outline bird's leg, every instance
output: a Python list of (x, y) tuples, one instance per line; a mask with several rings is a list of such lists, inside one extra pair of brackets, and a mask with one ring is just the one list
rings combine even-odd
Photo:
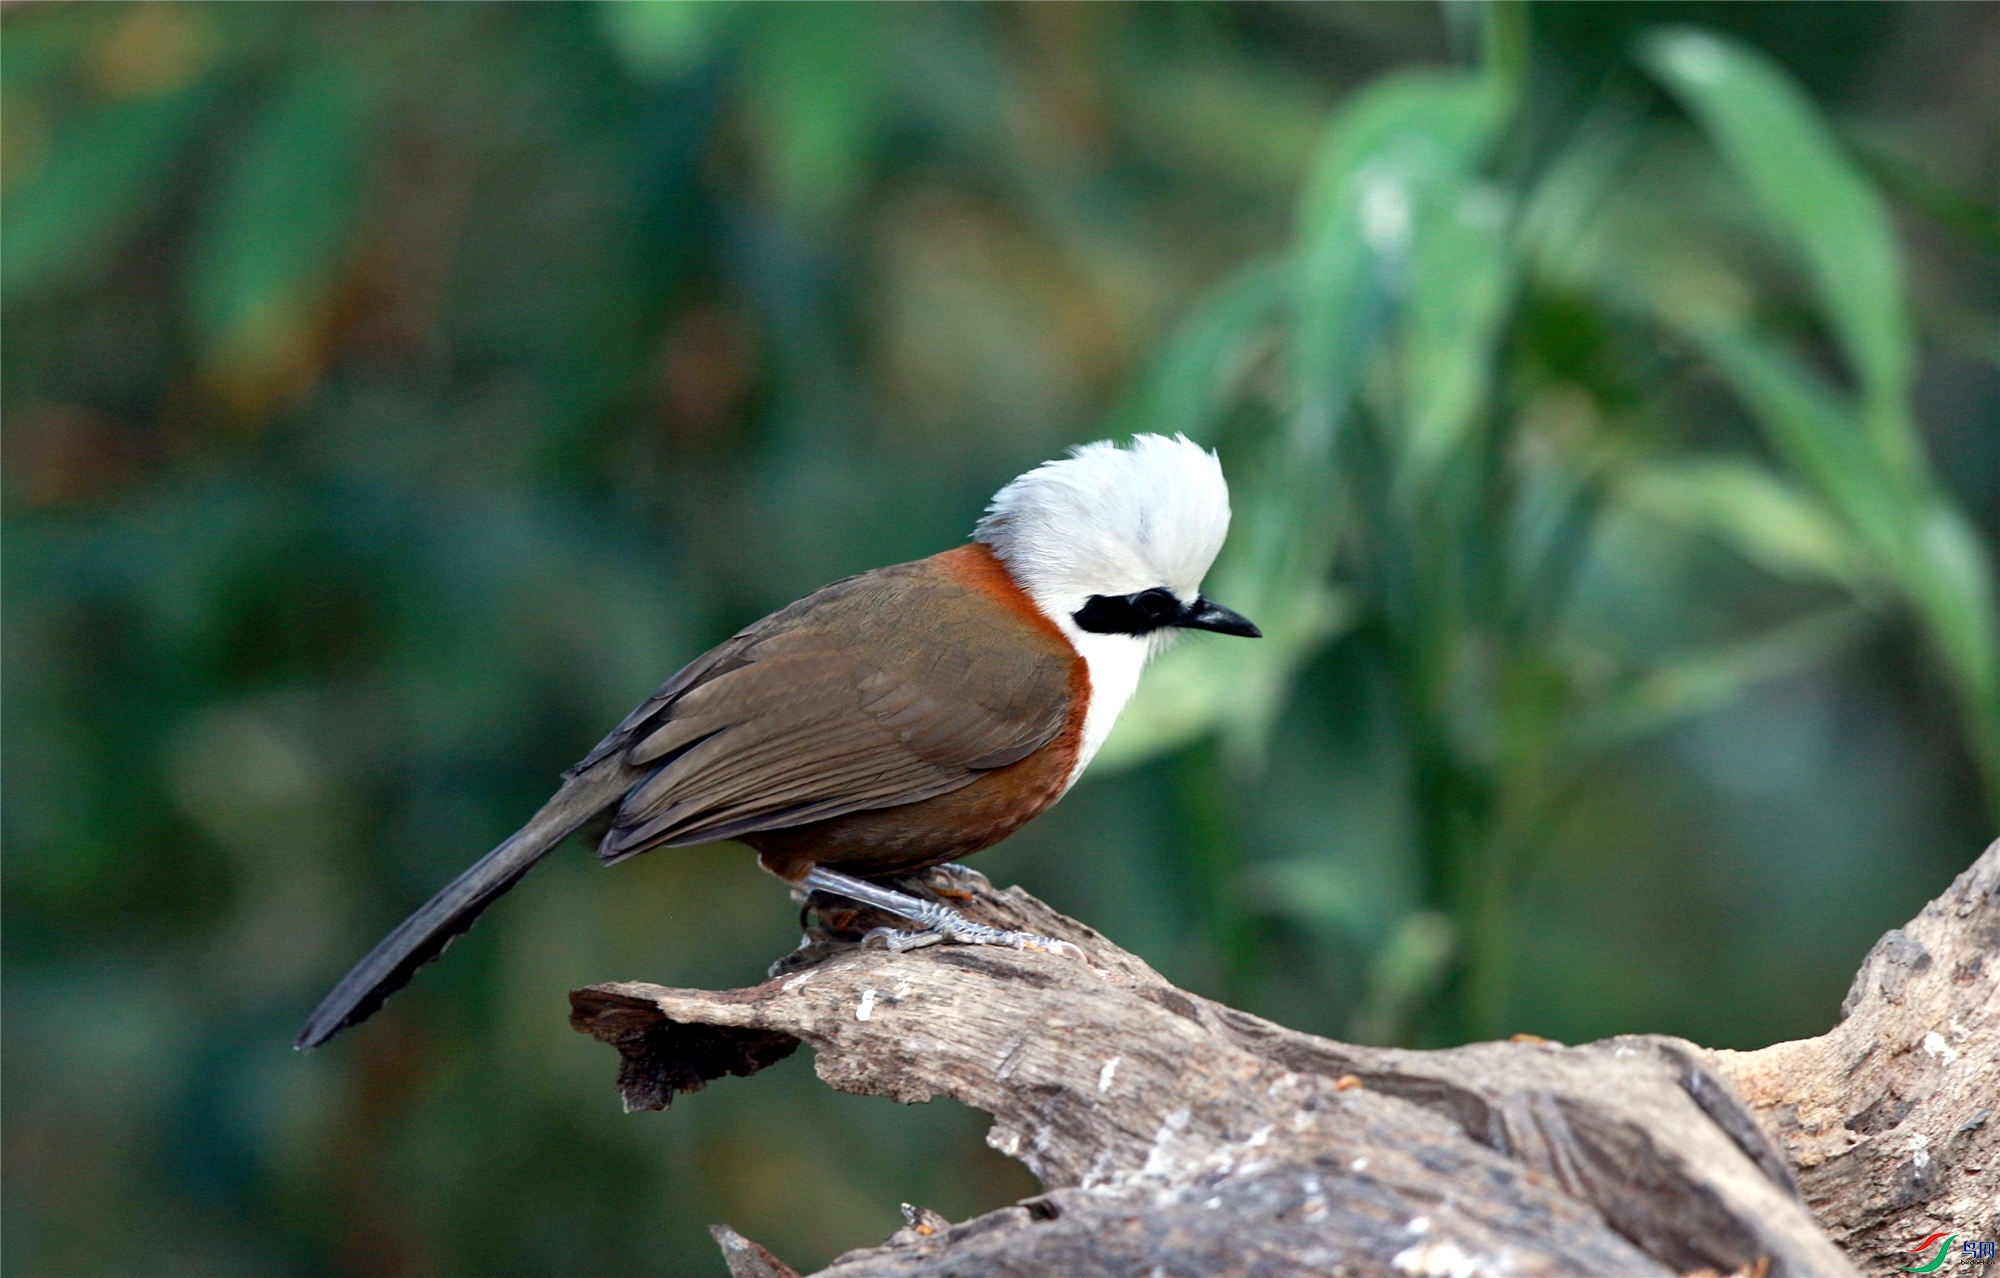
[(1007, 946), (1020, 949), (1047, 951), (1081, 959), (1081, 951), (1071, 943), (1028, 933), (1004, 930), (973, 922), (948, 907), (832, 870), (814, 866), (801, 882), (804, 887), (848, 898), (915, 922), (922, 930), (911, 934), (876, 928), (863, 943), (879, 942), (891, 950), (901, 951), (946, 940), (964, 944)]

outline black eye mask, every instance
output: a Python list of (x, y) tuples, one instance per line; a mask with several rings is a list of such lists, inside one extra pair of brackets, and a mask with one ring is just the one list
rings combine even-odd
[(1086, 632), (1143, 635), (1169, 627), (1200, 629), (1245, 637), (1261, 637), (1261, 630), (1239, 614), (1201, 598), (1185, 605), (1164, 587), (1156, 587), (1129, 595), (1119, 596), (1096, 595), (1072, 615), (1077, 626)]

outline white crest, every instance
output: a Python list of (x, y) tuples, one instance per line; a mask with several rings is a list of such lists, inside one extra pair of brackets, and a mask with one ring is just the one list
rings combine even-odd
[(1079, 757), (1071, 782), (1102, 743), (1135, 688), (1145, 661), (1177, 632), (1167, 628), (1142, 636), (1085, 632), (1072, 618), (1095, 595), (1127, 595), (1163, 586), (1185, 603), (1192, 603), (1227, 534), (1230, 518), (1228, 491), (1217, 456), (1183, 437), (1139, 434), (1124, 449), (1109, 441), (1086, 444), (1017, 478), (998, 492), (973, 534), (1005, 564), (1010, 574), (1088, 662), (1091, 692)]
[(1124, 449), (1109, 441), (1080, 445), (1066, 458), (1047, 462), (1012, 481), (996, 495), (973, 535), (991, 547), (1017, 581), (1045, 609), (1067, 617), (1095, 595), (1123, 595), (1163, 586), (1185, 602), (1192, 602), (1227, 533), (1230, 519), (1228, 492), (1217, 456), (1183, 437), (1140, 434)]

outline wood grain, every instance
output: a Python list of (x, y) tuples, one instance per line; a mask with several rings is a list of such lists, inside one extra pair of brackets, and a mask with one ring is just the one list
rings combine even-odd
[[(914, 1104), (945, 1095), (994, 1115), (989, 1143), (1030, 1167), (1045, 1187), (1037, 1197), (959, 1224), (919, 1218), (881, 1247), (846, 1254), (821, 1273), (836, 1278), (882, 1275), (1525, 1275), (1744, 1274), (1819, 1278), (1889, 1269), (1884, 1258), (1935, 1228), (1992, 1237), (1994, 1120), (1994, 983), (2000, 967), (1999, 844), (1912, 925), (1886, 936), (1863, 968), (1842, 1024), (1824, 1038), (1747, 1053), (1712, 1052), (1666, 1036), (1631, 1036), (1576, 1047), (1538, 1041), (1476, 1044), (1434, 1053), (1349, 1045), (1300, 1033), (1174, 988), (1142, 961), (1025, 893), (948, 866), (911, 883), (990, 925), (1071, 940), (1084, 961), (1044, 953), (938, 946), (899, 955), (854, 944), (880, 918), (826, 901), (806, 942), (756, 988), (717, 992), (618, 982), (574, 991), (572, 1023), (622, 1052), (619, 1086), (629, 1108), (658, 1108), (724, 1074), (750, 1074), (805, 1042), (830, 1086)], [(717, 1227), (734, 1278), (779, 1278), (793, 1272), (753, 1243)]]
[(1841, 1022), (1825, 1035), (1748, 1052), (1715, 1051), (1712, 1056), (1786, 1154), (1815, 1215), (1858, 1266), (1870, 1273), (1895, 1273), (1919, 1261), (1906, 1248), (1936, 1231), (1987, 1240), (2000, 1239), (2000, 843), (1996, 844), (1909, 924), (1885, 934), (1867, 955), (1843, 1005)]

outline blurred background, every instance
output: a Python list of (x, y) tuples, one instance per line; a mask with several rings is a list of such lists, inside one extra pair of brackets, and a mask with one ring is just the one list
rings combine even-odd
[(1221, 449), (1238, 515), (1209, 592), (1263, 623), (1261, 645), (1192, 639), (1166, 657), (1077, 791), (976, 867), (1087, 920), (1185, 986), (1309, 1031), (1429, 1046), (1524, 1031), (1570, 1042), (1638, 1030), (1748, 1047), (1824, 1030), (1867, 946), (1942, 889), (2000, 827), (2000, 691), (1991, 570), (2000, 502), (2000, 5), (9, 4), (4, 16), (5, 1272), (24, 1275), (720, 1274), (703, 1224), (723, 1219), (803, 1268), (888, 1235), (904, 1199), (962, 1218), (1030, 1191), (1027, 1174), (983, 1145), (980, 1114), (832, 1094), (805, 1053), (647, 1116), (618, 1112), (611, 1053), (567, 1028), (565, 991), (601, 979), (748, 985), (797, 938), (792, 904), (740, 846), (664, 853), (603, 873), (580, 847), (550, 861), (370, 1024), (305, 1057), (290, 1038), (327, 986), (390, 925), (534, 810), (564, 768), (675, 668), (746, 622), (837, 576), (958, 544), (1001, 482), (1077, 442), (1136, 430), (1181, 431)]

